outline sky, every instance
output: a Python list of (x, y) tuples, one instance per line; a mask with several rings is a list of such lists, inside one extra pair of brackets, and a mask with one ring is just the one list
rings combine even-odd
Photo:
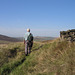
[(58, 37), (60, 36), (60, 31), (65, 31), (71, 29), (75, 29), (75, 0), (0, 0), (0, 34), (1, 34), (13, 37), (23, 37), (26, 32), (26, 29), (29, 28), (30, 28), (31, 32), (34, 36), (43, 36)]

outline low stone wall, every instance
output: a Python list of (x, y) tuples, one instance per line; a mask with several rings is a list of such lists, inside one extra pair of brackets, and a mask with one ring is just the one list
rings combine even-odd
[(71, 41), (75, 41), (75, 29), (71, 29), (73, 30), (61, 31), (60, 32), (60, 36), (61, 40), (65, 40), (73, 42)]

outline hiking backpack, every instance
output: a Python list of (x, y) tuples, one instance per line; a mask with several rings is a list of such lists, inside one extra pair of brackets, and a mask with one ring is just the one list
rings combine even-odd
[(33, 35), (30, 33), (27, 39), (29, 42), (33, 41)]

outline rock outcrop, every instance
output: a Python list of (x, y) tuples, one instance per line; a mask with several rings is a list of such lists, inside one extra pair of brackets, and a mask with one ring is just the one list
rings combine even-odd
[(75, 41), (75, 29), (71, 29), (73, 30), (61, 31), (60, 32), (60, 36), (61, 40), (66, 40), (71, 42)]

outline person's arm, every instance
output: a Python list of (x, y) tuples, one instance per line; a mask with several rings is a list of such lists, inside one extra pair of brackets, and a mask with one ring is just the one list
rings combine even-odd
[(24, 45), (25, 43), (25, 38), (24, 40)]

